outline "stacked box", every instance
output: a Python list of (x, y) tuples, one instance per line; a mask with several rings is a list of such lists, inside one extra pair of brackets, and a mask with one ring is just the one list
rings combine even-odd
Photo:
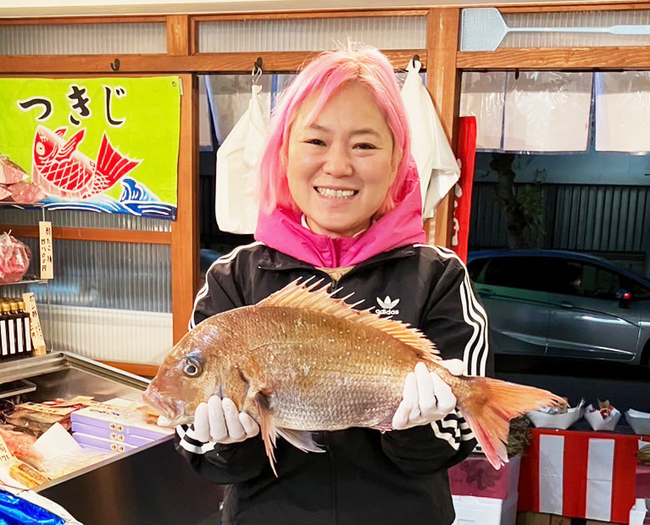
[(72, 434), (75, 439), (82, 447), (123, 452), (145, 445), (164, 438), (173, 433), (173, 429), (163, 428), (145, 421), (143, 416), (137, 411), (118, 406), (100, 405), (102, 406), (90, 406), (74, 412), (71, 416)]
[(510, 457), (510, 462), (497, 471), (489, 463), (484, 455), (473, 454), (462, 462), (449, 470), (450, 485), (456, 516), (454, 525), (515, 525), (517, 514), (519, 472), (521, 456)]

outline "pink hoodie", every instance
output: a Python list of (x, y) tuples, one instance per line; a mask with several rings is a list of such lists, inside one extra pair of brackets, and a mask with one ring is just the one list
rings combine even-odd
[(315, 233), (302, 225), (302, 214), (276, 208), (270, 215), (260, 213), (254, 238), (279, 251), (317, 267), (336, 268), (352, 266), (380, 253), (411, 244), (426, 242), (426, 236), (423, 227), (421, 195), (417, 170), (414, 164), (407, 174), (403, 192), (398, 198), (395, 208), (375, 222), (364, 232), (352, 238), (333, 238)]

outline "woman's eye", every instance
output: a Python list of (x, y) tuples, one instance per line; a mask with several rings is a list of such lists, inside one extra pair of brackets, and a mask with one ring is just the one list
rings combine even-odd
[(319, 139), (309, 139), (305, 141), (308, 144), (316, 145), (320, 146), (324, 146), (325, 144), (325, 142)]
[(374, 144), (368, 143), (360, 143), (355, 145), (355, 148), (367, 150), (372, 149), (376, 149), (376, 147)]

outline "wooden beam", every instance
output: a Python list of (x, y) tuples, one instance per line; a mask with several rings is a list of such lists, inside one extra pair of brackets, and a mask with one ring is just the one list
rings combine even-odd
[(650, 47), (646, 46), (624, 47), (561, 48), (507, 48), (499, 49), (493, 52), (458, 52), (456, 64), (458, 68), (466, 70), (479, 69), (521, 69), (544, 70), (548, 69), (557, 70), (582, 69), (645, 69), (650, 68)]
[(318, 19), (325, 18), (329, 19), (363, 17), (392, 17), (415, 16), (427, 16), (429, 10), (423, 9), (396, 9), (392, 10), (388, 9), (386, 10), (352, 10), (338, 11), (334, 10), (330, 11), (304, 11), (257, 13), (235, 13), (204, 15), (196, 15), (192, 17), (198, 22), (217, 21), (250, 20), (273, 20), (302, 19)]
[(570, 3), (555, 5), (505, 5), (497, 7), (502, 14), (519, 13), (537, 13), (560, 12), (612, 11), (629, 10), (645, 10), (650, 9), (650, 5), (648, 2), (628, 3), (582, 3), (580, 4)]
[(192, 52), (192, 48), (190, 34), (190, 17), (187, 15), (171, 15), (167, 17), (166, 25), (167, 41), (167, 54), (170, 56), (189, 56)]
[[(0, 56), (0, 74), (35, 74), (33, 75), (98, 73), (112, 76), (133, 73), (147, 74), (192, 72), (201, 73), (213, 72), (230, 73), (250, 73), (252, 65), (259, 56), (263, 56), (265, 72), (295, 72), (319, 54), (315, 52), (248, 52), (246, 53), (202, 53), (189, 56), (170, 56), (163, 54), (80, 55), (64, 55), (48, 56), (22, 55), (18, 56), (10, 55)], [(389, 50), (384, 52), (396, 68), (404, 69), (415, 53), (419, 55), (422, 61), (426, 64), (427, 52), (421, 49)], [(111, 65), (117, 57), (120, 61), (119, 72), (112, 71)]]
[[(130, 230), (106, 229), (85, 228), (65, 227), (53, 226), (52, 233), (54, 239), (69, 240), (79, 240), (101, 242), (134, 243), (141, 244), (146, 244), (169, 245), (172, 241), (172, 236), (171, 232), (161, 232)], [(35, 238), (39, 237), (37, 226), (10, 225), (0, 225), (0, 232), (9, 231), (16, 237)]]
[(181, 75), (182, 87), (180, 137), (178, 168), (178, 200), (176, 221), (172, 223), (171, 267), (173, 328), (173, 344), (177, 343), (187, 331), (187, 325), (193, 309), (194, 297), (198, 287), (199, 259), (198, 184), (198, 84), (195, 76), (188, 74)]
[(159, 367), (156, 365), (152, 365), (133, 363), (129, 363), (109, 361), (102, 361), (101, 362), (106, 365), (126, 371), (126, 372), (147, 378), (151, 378), (156, 375)]
[(100, 24), (123, 23), (164, 23), (167, 17), (158, 15), (148, 16), (131, 16), (125, 15), (123, 16), (93, 16), (71, 17), (54, 17), (32, 18), (0, 18), (0, 26), (7, 25), (15, 26), (16, 25), (59, 25), (82, 24)]
[[(428, 53), (427, 68), (427, 87), (432, 96), (434, 104), (446, 134), (455, 152), (456, 128), (456, 109), (458, 105), (460, 75), (456, 68), (456, 58), (459, 34), (460, 12), (459, 8), (430, 9), (427, 22), (427, 49)], [(453, 224), (452, 216), (453, 210), (453, 192), (449, 192), (437, 206), (433, 224), (429, 220), (425, 227), (429, 242), (446, 247), (450, 247)]]

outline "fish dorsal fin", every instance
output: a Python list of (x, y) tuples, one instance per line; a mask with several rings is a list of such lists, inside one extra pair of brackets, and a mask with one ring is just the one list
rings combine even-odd
[(57, 135), (62, 138), (64, 137), (67, 131), (67, 127), (62, 127), (58, 128), (53, 132)]
[(412, 348), (423, 359), (431, 361), (439, 361), (438, 351), (434, 344), (429, 340), (418, 330), (402, 322), (378, 316), (369, 310), (358, 310), (353, 307), (360, 303), (349, 305), (345, 301), (350, 295), (340, 299), (333, 298), (334, 294), (338, 292), (330, 293), (326, 291), (327, 285), (315, 290), (322, 281), (318, 281), (308, 286), (307, 281), (302, 283), (296, 280), (258, 303), (258, 306), (287, 307), (300, 308), (330, 315), (336, 318), (349, 320), (361, 323), (379, 330), (391, 336)]

